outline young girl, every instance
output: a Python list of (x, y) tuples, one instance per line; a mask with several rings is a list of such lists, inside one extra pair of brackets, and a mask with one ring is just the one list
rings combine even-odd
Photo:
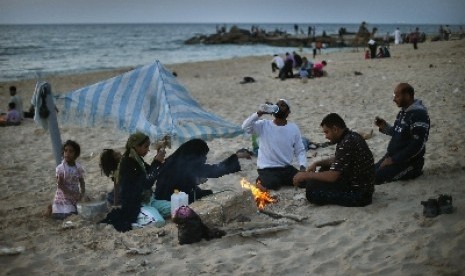
[(84, 170), (82, 166), (78, 163), (76, 161), (80, 154), (80, 148), (79, 144), (71, 140), (67, 140), (63, 145), (62, 149), (63, 159), (62, 163), (56, 167), (57, 187), (56, 193), (52, 205), (52, 217), (56, 219), (63, 219), (72, 214), (77, 214), (77, 210), (76, 205), (79, 200), (84, 197), (85, 191)]
[(110, 149), (104, 149), (100, 156), (100, 167), (102, 171), (106, 176), (111, 178), (114, 183), (114, 187), (112, 191), (107, 194), (107, 200), (110, 204), (115, 206), (120, 205), (121, 198), (121, 188), (119, 184), (119, 169), (118, 169), (122, 156), (121, 152)]

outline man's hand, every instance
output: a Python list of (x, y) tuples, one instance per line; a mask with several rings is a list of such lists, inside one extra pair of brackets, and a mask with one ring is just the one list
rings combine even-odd
[(293, 178), (293, 185), (297, 187), (301, 183), (305, 181), (310, 179), (310, 172), (298, 172)]
[(317, 164), (316, 163), (312, 163), (307, 169), (306, 171), (309, 172), (315, 172), (317, 167)]
[(258, 112), (257, 110), (257, 114), (260, 118), (263, 114), (269, 114), (265, 112), (264, 112), (260, 110)]

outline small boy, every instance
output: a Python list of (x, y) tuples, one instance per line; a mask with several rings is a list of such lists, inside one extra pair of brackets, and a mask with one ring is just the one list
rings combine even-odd
[(0, 126), (6, 126), (19, 125), (21, 122), (21, 118), (19, 113), (16, 109), (16, 106), (14, 102), (10, 102), (8, 105), (8, 111), (6, 115), (5, 119), (0, 121)]

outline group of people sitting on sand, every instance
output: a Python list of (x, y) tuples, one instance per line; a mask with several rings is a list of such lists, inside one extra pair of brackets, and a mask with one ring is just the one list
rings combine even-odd
[(10, 91), (10, 95), (11, 97), (8, 103), (8, 108), (6, 113), (1, 113), (0, 116), (0, 126), (16, 126), (21, 124), (21, 121), (24, 117), (22, 109), (22, 102), (21, 98), (17, 95), (15, 86), (10, 86), (9, 91)]
[(0, 112), (0, 126), (4, 127), (5, 126), (19, 126), (24, 118), (33, 118), (35, 110), (33, 105), (31, 105), (28, 111), (23, 111), (23, 105), (22, 98), (17, 94), (17, 90), (16, 86), (9, 86), (10, 99), (7, 108), (7, 112)]
[[(280, 108), (272, 113), (261, 110), (253, 113), (243, 121), (242, 127), (244, 131), (257, 137), (258, 146), (256, 186), (263, 191), (278, 190), (283, 186), (294, 186), (304, 188), (306, 197), (310, 203), (318, 205), (332, 204), (351, 207), (371, 205), (375, 185), (398, 180), (412, 179), (421, 175), (424, 163), (425, 144), (428, 139), (430, 124), (428, 113), (422, 102), (414, 97), (414, 88), (406, 83), (400, 83), (395, 87), (393, 100), (400, 109), (393, 126), (389, 124), (383, 119), (376, 116), (374, 123), (382, 133), (392, 136), (385, 155), (376, 164), (369, 146), (360, 134), (349, 129), (340, 115), (332, 112), (323, 118), (320, 125), (321, 129), (329, 143), (336, 146), (334, 156), (308, 165), (306, 151), (299, 128), (296, 124), (288, 120), (291, 110), (291, 103), (285, 99), (279, 99), (275, 104)], [(150, 210), (158, 216), (156, 226), (162, 226), (170, 215), (170, 197), (176, 189), (188, 195), (189, 203), (213, 194), (213, 190), (203, 190), (198, 186), (211, 178), (215, 178), (240, 171), (241, 167), (238, 158), (244, 157), (237, 152), (216, 164), (207, 164), (208, 144), (199, 138), (185, 142), (167, 158), (162, 147), (149, 165), (144, 159), (150, 149), (150, 137), (140, 131), (129, 136), (123, 153), (113, 149), (105, 149), (100, 155), (100, 165), (104, 174), (113, 180), (114, 188), (108, 199), (114, 207), (101, 222), (111, 224), (119, 231), (132, 230), (141, 218), (142, 210)], [(79, 144), (73, 141), (66, 141), (63, 146), (63, 161), (56, 169), (57, 181), (58, 185), (52, 207), (53, 218), (62, 219), (77, 212), (76, 205), (85, 195), (84, 171), (81, 165), (76, 161), (80, 153)], [(262, 119), (267, 114), (273, 115), (273, 119)], [(293, 162), (298, 162), (298, 167), (293, 166)]]
[[(278, 70), (278, 78), (282, 80), (289, 78), (300, 78), (304, 83), (310, 78), (321, 77), (325, 75), (325, 71), (322, 69), (328, 64), (325, 60), (318, 62), (314, 63), (308, 60), (307, 57), (302, 57), (294, 51), (293, 53), (286, 52), (284, 58), (276, 54), (273, 57), (271, 64), (272, 72), (274, 73)], [(297, 73), (294, 73), (294, 69), (298, 71)]]

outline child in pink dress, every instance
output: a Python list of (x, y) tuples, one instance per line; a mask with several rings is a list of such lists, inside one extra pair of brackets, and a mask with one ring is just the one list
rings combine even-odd
[(77, 202), (84, 197), (85, 191), (84, 170), (82, 166), (78, 163), (76, 161), (80, 154), (80, 145), (74, 141), (69, 140), (64, 143), (62, 151), (63, 151), (63, 160), (61, 164), (56, 167), (57, 187), (56, 193), (52, 205), (52, 217), (55, 219), (63, 219), (72, 214), (77, 214)]

